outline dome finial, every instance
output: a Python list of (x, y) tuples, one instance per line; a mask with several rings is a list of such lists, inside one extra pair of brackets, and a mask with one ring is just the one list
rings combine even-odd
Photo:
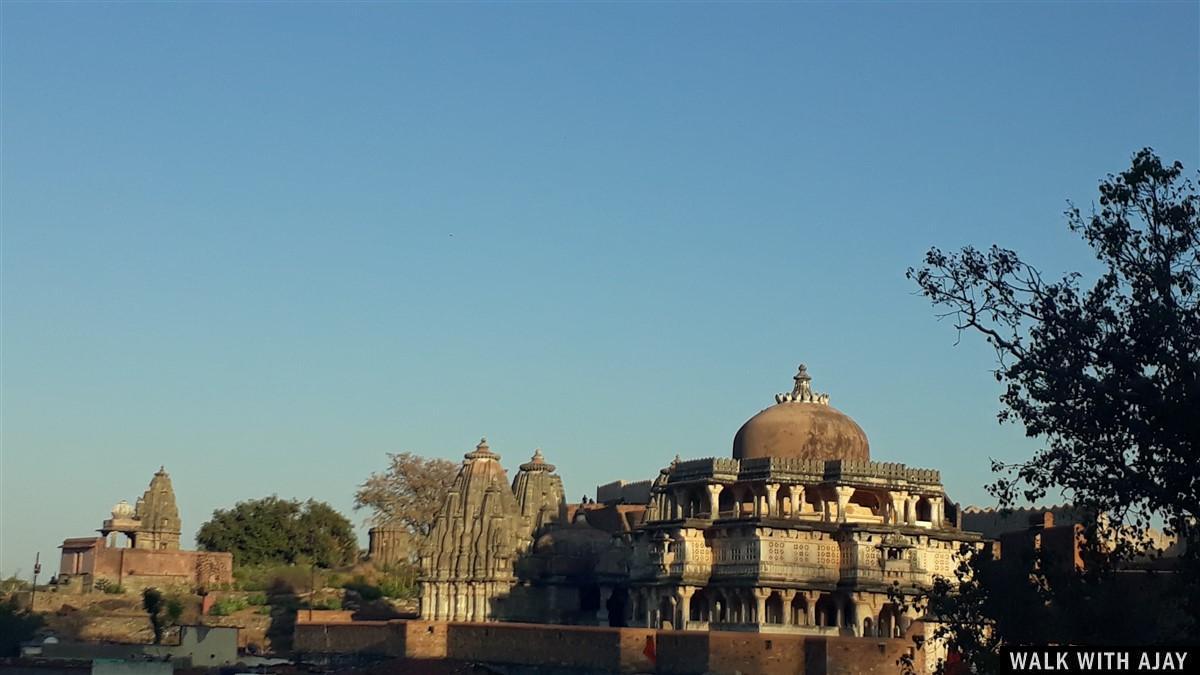
[(811, 387), (812, 377), (809, 375), (805, 364), (800, 364), (797, 373), (793, 378), (795, 384), (792, 392), (778, 394), (774, 397), (777, 403), (792, 402), (807, 402), (828, 405), (830, 397), (826, 394), (813, 394)]
[(492, 452), (488, 443), (486, 437), (482, 437), (475, 450), (463, 456), (467, 459), (479, 459), (477, 458), (499, 459), (499, 456)]
[(806, 365), (801, 363), (796, 374), (793, 379), (795, 383), (793, 391), (793, 394), (799, 397), (811, 396), (811, 376), (808, 374)]
[(546, 462), (543, 454), (540, 448), (536, 448), (530, 461), (519, 466), (520, 470), (525, 472), (538, 471), (554, 472), (556, 468), (555, 466)]

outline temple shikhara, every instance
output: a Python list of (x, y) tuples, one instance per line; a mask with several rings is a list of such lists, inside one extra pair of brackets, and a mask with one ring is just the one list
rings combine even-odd
[(152, 586), (206, 588), (232, 583), (232, 553), (187, 551), (179, 549), (182, 525), (171, 480), (164, 467), (152, 476), (148, 488), (132, 507), (126, 500), (120, 500), (98, 530), (99, 536), (66, 539), (61, 546), (62, 553), (55, 585), (66, 591), (89, 591), (109, 585), (138, 589)]
[(854, 420), (830, 405), (830, 396), (814, 392), (806, 367), (801, 365), (791, 391), (775, 395), (775, 403), (749, 419), (734, 435), (730, 456), (672, 460), (653, 480), (599, 486), (594, 501), (566, 504), (561, 481), (539, 449), (510, 482), (498, 456), (484, 440), (466, 456), (421, 557), (423, 577), (422, 619), (437, 621), (502, 621), (822, 635), (897, 637), (913, 618), (890, 600), (888, 590), (928, 586), (935, 575), (953, 576), (959, 546), (980, 544), (980, 535), (962, 531), (959, 509), (947, 498), (937, 470), (873, 461), (867, 436)]

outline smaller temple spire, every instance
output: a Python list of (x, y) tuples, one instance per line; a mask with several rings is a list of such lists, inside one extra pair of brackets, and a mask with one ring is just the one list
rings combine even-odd
[(814, 394), (811, 387), (812, 378), (808, 373), (806, 365), (800, 363), (797, 374), (793, 378), (795, 384), (791, 393), (780, 393), (775, 396), (776, 403), (795, 402), (803, 402), (829, 405), (829, 394)]

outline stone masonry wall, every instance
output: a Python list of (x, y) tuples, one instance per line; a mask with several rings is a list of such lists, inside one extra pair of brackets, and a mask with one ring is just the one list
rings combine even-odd
[(105, 579), (131, 589), (138, 589), (150, 586), (195, 585), (197, 578), (197, 567), (200, 559), (206, 559), (217, 568), (213, 571), (219, 576), (217, 583), (232, 583), (232, 555), (227, 553), (205, 553), (192, 551), (131, 549), (127, 548), (97, 548), (95, 552), (93, 574), (96, 579)]
[[(618, 673), (657, 673), (673, 675), (741, 673), (745, 675), (841, 675), (900, 672), (896, 660), (914, 650), (911, 637), (895, 639), (714, 632), (661, 631), (639, 628), (610, 628), (502, 623), (455, 623), (394, 620), (389, 622), (311, 623), (297, 622), (294, 645), (297, 651), (318, 654), (354, 654), (428, 659), (445, 658), (466, 661)], [(653, 639), (655, 660), (646, 656), (647, 638)], [(916, 653), (918, 673), (923, 669), (922, 653)]]

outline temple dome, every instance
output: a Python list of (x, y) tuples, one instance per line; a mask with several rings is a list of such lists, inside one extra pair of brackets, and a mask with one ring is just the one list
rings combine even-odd
[(133, 507), (125, 500), (120, 500), (117, 504), (112, 507), (111, 514), (113, 519), (129, 519), (134, 517), (135, 511)]
[(796, 384), (792, 392), (777, 395), (775, 405), (763, 410), (742, 425), (734, 438), (732, 455), (736, 459), (749, 459), (761, 457), (785, 457), (814, 460), (838, 460), (869, 461), (869, 444), (866, 434), (853, 419), (829, 405), (829, 395), (811, 393), (811, 379), (805, 366), (801, 365), (794, 379)]

